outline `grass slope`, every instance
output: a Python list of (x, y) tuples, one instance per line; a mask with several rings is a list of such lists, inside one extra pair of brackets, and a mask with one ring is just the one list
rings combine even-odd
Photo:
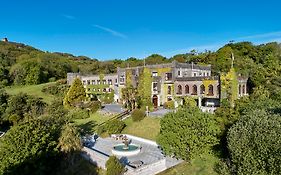
[(12, 86), (8, 87), (5, 88), (6, 92), (11, 95), (15, 95), (21, 92), (26, 94), (31, 95), (42, 98), (44, 102), (48, 103), (49, 104), (54, 98), (54, 96), (49, 94), (44, 93), (41, 91), (44, 86), (49, 84), (53, 84), (55, 82), (50, 82), (52, 83), (48, 83), (36, 85), (16, 86)]
[(217, 175), (217, 174), (214, 170), (214, 168), (216, 164), (219, 160), (219, 158), (212, 154), (206, 154), (204, 155), (196, 158), (192, 160), (191, 161), (190, 163), (186, 162), (184, 162), (163, 172), (162, 172), (157, 175)]
[(83, 130), (84, 134), (85, 133), (91, 134), (94, 133), (96, 128), (98, 124), (102, 123), (108, 120), (114, 116), (108, 115), (103, 115), (97, 112), (95, 113), (90, 114), (90, 117), (85, 119), (78, 119), (74, 120), (74, 124), (79, 128)]
[(146, 117), (142, 120), (138, 122), (133, 122), (131, 117), (127, 119), (126, 118), (125, 122), (127, 126), (125, 128), (122, 132), (122, 133), (127, 134), (129, 134), (152, 140), (156, 140), (156, 137), (160, 131), (160, 118), (152, 117)]

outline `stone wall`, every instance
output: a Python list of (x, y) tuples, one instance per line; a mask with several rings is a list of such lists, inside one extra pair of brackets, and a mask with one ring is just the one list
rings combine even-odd
[(94, 150), (90, 149), (86, 147), (83, 147), (82, 152), (82, 156), (87, 160), (94, 164), (103, 169), (106, 169), (106, 162), (109, 158), (109, 156), (105, 155)]

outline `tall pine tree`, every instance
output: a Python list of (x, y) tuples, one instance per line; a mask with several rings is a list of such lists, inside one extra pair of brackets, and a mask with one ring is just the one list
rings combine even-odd
[(64, 99), (64, 105), (67, 107), (73, 106), (74, 105), (85, 100), (86, 96), (85, 90), (80, 79), (78, 78), (76, 78), (73, 82), (69, 90)]

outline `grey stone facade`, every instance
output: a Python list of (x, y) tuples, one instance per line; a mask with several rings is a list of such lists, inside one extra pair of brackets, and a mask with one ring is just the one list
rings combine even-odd
[[(202, 107), (202, 110), (211, 112), (220, 105), (221, 92), (220, 89), (220, 80), (218, 76), (212, 76), (211, 69), (211, 65), (200, 65), (185, 63), (180, 63), (173, 61), (172, 63), (152, 65), (146, 65), (145, 67), (149, 69), (152, 77), (151, 92), (151, 99), (155, 107), (162, 106), (165, 102), (176, 99), (174, 98), (188, 96), (193, 97), (197, 102), (199, 107)], [(103, 84), (108, 86), (102, 90), (104, 93), (114, 90), (114, 98), (115, 102), (122, 102), (122, 96), (121, 92), (122, 88), (126, 87), (126, 71), (130, 69), (131, 75), (131, 83), (134, 87), (138, 86), (140, 75), (144, 68), (144, 66), (138, 66), (140, 67), (117, 68), (117, 73), (105, 75), (101, 81), (99, 75), (82, 75), (78, 73), (67, 73), (67, 81), (70, 85), (75, 77), (80, 78), (86, 88), (90, 85), (98, 85)], [(247, 94), (247, 77), (243, 77), (239, 76), (238, 79), (239, 86), (237, 87), (239, 91), (238, 97), (241, 97)], [(165, 72), (158, 72), (159, 69), (168, 70)]]

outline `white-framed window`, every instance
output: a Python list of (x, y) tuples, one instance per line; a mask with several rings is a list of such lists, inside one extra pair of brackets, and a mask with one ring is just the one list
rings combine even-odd
[(152, 76), (154, 77), (158, 76), (158, 74), (155, 70), (153, 73), (152, 71)]
[(157, 82), (153, 82), (153, 91), (157, 91), (158, 90), (157, 87)]

